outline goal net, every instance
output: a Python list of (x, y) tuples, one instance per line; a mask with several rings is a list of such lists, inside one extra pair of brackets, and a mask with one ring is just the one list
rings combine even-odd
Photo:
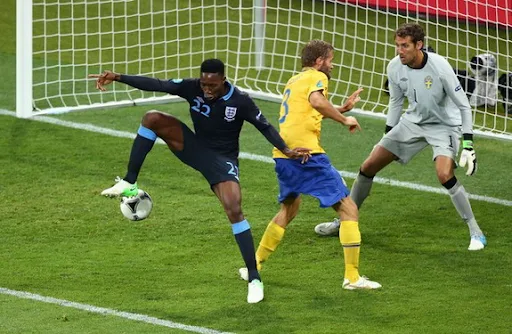
[[(25, 118), (35, 114), (62, 112), (88, 108), (168, 101), (170, 96), (139, 91), (122, 84), (111, 85), (108, 92), (99, 92), (87, 75), (109, 69), (116, 72), (164, 78), (198, 77), (200, 63), (207, 58), (220, 58), (226, 63), (228, 80), (257, 97), (278, 100), (288, 78), (300, 69), (300, 50), (309, 39), (324, 39), (335, 46), (335, 66), (330, 85), (330, 100), (338, 105), (358, 87), (363, 87), (362, 101), (358, 105), (361, 111), (371, 115), (384, 117), (387, 110), (388, 97), (385, 88), (387, 62), (395, 55), (393, 32), (402, 22), (419, 22), (426, 29), (426, 44), (436, 52), (446, 57), (468, 87), (475, 86), (471, 99), (475, 118), (475, 129), (512, 140), (512, 82), (506, 80), (512, 64), (509, 30), (512, 26), (512, 7), (507, 0), (340, 0), (336, 1), (250, 0), (33, 0), (29, 11), (25, 5), (18, 15), (18, 115)], [(480, 62), (480, 74), (472, 73), (470, 61), (485, 56)], [(28, 0), (16, 0), (25, 4)]]

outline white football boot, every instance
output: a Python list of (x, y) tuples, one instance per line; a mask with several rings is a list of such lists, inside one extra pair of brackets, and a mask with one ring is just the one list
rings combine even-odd
[(264, 299), (264, 287), (263, 283), (259, 280), (255, 279), (248, 283), (248, 289), (247, 302), (250, 303), (257, 303)]
[(470, 245), (469, 244), (468, 250), (472, 251), (484, 249), (487, 244), (486, 237), (483, 235), (479, 235), (481, 236), (471, 236)]
[(378, 282), (370, 281), (367, 277), (363, 276), (361, 276), (358, 281), (354, 283), (350, 283), (350, 281), (349, 280), (345, 278), (343, 284), (343, 289), (349, 290), (370, 289), (378, 289), (382, 287)]
[(239, 269), (239, 273), (240, 277), (241, 278), (246, 281), (248, 281), (248, 269), (245, 267), (243, 267)]
[(317, 234), (321, 236), (338, 236), (339, 234), (340, 223), (339, 219), (335, 218), (332, 222), (327, 222), (316, 225), (314, 229), (316, 234)]
[(131, 184), (117, 176), (115, 180), (116, 181), (115, 185), (109, 188), (102, 191), (101, 195), (109, 197), (117, 197), (121, 196), (126, 197), (132, 197), (138, 195), (138, 188), (137, 183)]

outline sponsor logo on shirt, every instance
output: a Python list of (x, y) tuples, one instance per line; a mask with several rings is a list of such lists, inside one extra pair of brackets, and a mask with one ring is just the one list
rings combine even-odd
[(462, 89), (461, 85), (458, 85), (455, 89), (456, 92)]
[(228, 122), (234, 121), (235, 119), (237, 109), (236, 107), (232, 107), (226, 106), (225, 111), (225, 115), (224, 119)]
[(321, 88), (323, 87), (323, 85), (322, 81), (318, 81), (316, 85), (316, 87)]
[(425, 76), (424, 82), (427, 89), (430, 89), (433, 83), (433, 80), (431, 76), (427, 76), (426, 78)]
[(176, 84), (178, 84), (182, 82), (184, 80), (182, 79), (172, 79), (172, 82)]

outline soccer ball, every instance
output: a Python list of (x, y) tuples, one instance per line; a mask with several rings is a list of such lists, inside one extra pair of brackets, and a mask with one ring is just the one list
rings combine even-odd
[(139, 221), (144, 219), (148, 217), (152, 209), (153, 205), (152, 199), (148, 193), (140, 189), (139, 189), (137, 195), (132, 197), (122, 197), (120, 204), (120, 208), (123, 215), (128, 219), (134, 221)]

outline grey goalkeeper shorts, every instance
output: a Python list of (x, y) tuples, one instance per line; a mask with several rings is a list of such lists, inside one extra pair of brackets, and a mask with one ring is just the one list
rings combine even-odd
[(405, 164), (411, 160), (416, 154), (423, 150), (426, 146), (430, 145), (433, 150), (433, 161), (438, 156), (446, 156), (451, 158), (455, 162), (458, 153), (461, 134), (461, 129), (458, 127), (453, 127), (442, 124), (416, 124), (401, 118), (399, 123), (381, 139), (377, 145), (380, 145), (398, 157), (398, 162)]

